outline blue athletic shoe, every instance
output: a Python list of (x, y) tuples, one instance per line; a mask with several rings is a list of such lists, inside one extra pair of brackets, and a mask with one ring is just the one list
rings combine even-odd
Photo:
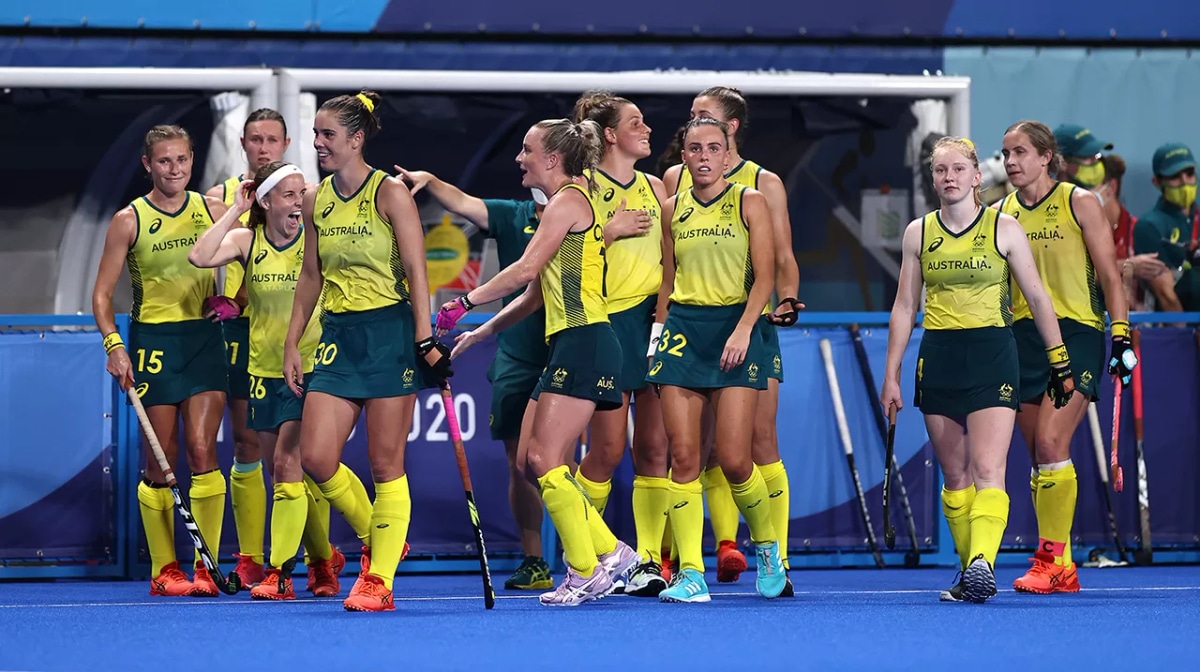
[(709, 590), (702, 573), (692, 568), (687, 568), (675, 573), (669, 586), (658, 595), (661, 602), (697, 603), (702, 603), (711, 601)]
[(772, 541), (767, 543), (756, 543), (757, 568), (756, 587), (761, 596), (771, 599), (779, 597), (787, 585), (787, 579), (778, 550), (778, 541)]

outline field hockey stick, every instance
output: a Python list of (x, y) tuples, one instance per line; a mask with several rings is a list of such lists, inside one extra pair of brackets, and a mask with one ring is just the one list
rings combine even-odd
[(862, 519), (866, 530), (869, 545), (877, 566), (883, 568), (885, 564), (870, 520), (866, 500), (853, 454), (853, 449), (836, 372), (834, 367), (830, 343), (829, 339), (820, 339), (820, 348), (823, 359), (841, 440), (854, 485)]
[(151, 448), (152, 453), (165, 479), (188, 534), (218, 589), (229, 595), (237, 594), (242, 587), (240, 576), (231, 570), (227, 577), (221, 573), (218, 561), (207, 545), (184, 497), (180, 490), (172, 469), (159, 442), (136, 390), (132, 384), (127, 390), (127, 394), (135, 411), (144, 434)]
[(1137, 474), (1140, 537), (1140, 549), (1134, 552), (1135, 562), (1140, 565), (1151, 564), (1153, 560), (1148, 489), (1148, 477), (1143, 445), (1143, 392), (1140, 341), (1140, 330), (1134, 329), (1132, 335), (1132, 345), (1139, 364), (1132, 371), (1132, 391), (1134, 416), (1135, 450)]
[(468, 464), (454, 405), (453, 395), (448, 381), (443, 379), (440, 383), (440, 391), (458, 467), (465, 491), (469, 514), (474, 531), (483, 584), (485, 608), (491, 610), (496, 602), (486, 555), (486, 549), (477, 507), (474, 496)]
[(1110, 459), (1111, 477), (1114, 491), (1118, 493), (1123, 492), (1123, 470), (1119, 464), (1118, 453), (1123, 385), (1119, 376), (1114, 376), (1112, 433), (1111, 440), (1111, 455)]
[(894, 437), (895, 415), (889, 410), (890, 423), (885, 421), (882, 409), (873, 395), (877, 387), (858, 325), (852, 323), (850, 330), (860, 368), (868, 393), (868, 400), (886, 447), (884, 492), (885, 504), (885, 541), (889, 549), (894, 548), (895, 532), (890, 515), (891, 487), (893, 479), (897, 488), (912, 548), (905, 556), (905, 565), (909, 567), (918, 566), (920, 561), (919, 539), (917, 533), (915, 520), (899, 465), (894, 455)]
[(1126, 551), (1121, 540), (1113, 507), (1112, 498), (1109, 488), (1109, 481), (1108, 466), (1105, 461), (1105, 452), (1102, 434), (1095, 402), (1090, 402), (1087, 410), (1089, 425), (1106, 505), (1109, 529), (1121, 562), (1126, 562)]

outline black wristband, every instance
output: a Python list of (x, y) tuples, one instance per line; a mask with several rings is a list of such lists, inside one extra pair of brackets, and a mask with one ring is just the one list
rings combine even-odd
[(473, 303), (469, 299), (469, 292), (459, 297), (460, 304), (465, 310), (470, 311), (477, 306)]

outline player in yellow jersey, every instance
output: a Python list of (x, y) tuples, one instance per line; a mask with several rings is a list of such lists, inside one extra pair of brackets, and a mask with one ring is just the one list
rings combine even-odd
[(1097, 399), (1104, 366), (1105, 303), (1112, 323), (1112, 353), (1107, 371), (1128, 380), (1136, 361), (1131, 346), (1127, 304), (1116, 259), (1111, 230), (1096, 194), (1056, 179), (1061, 160), (1054, 135), (1043, 123), (1019, 120), (1006, 131), (1003, 142), (1005, 168), (1015, 191), (998, 204), (999, 210), (1018, 219), (1028, 236), (1042, 281), (1053, 303), (1065, 343), (1074, 360), (1075, 386), (1082, 394), (1061, 410), (1042, 400), (1047, 363), (1037, 354), (1028, 301), (1019, 289), (1013, 288), (1014, 326), (1021, 369), (1021, 411), (1017, 422), (1032, 457), (1031, 488), (1038, 521), (1038, 546), (1031, 569), (1013, 584), (1017, 590), (1034, 593), (1077, 592), (1080, 586), (1071, 553), (1070, 535), (1078, 490), (1077, 474), (1070, 455), (1070, 441), (1090, 402)]
[[(191, 473), (189, 496), (195, 520), (211, 549), (219, 548), (227, 485), (216, 458), (216, 438), (225, 404), (226, 386), (221, 326), (205, 317), (207, 299), (216, 293), (213, 272), (192, 267), (186, 257), (196, 239), (227, 209), (221, 201), (187, 190), (194, 158), (191, 137), (179, 126), (156, 126), (146, 133), (142, 163), (153, 184), (150, 192), (114, 214), (107, 233), (92, 300), (95, 321), (104, 338), (108, 368), (123, 390), (135, 386), (169, 462), (176, 463), (179, 441), (182, 437)], [(189, 582), (177, 563), (174, 541), (174, 503), (161, 471), (143, 437), (147, 458), (145, 476), (136, 491), (152, 563), (151, 595), (218, 596), (216, 584), (197, 556), (193, 581)], [(112, 294), (124, 266), (128, 266), (133, 292), (128, 351), (115, 328)], [(182, 414), (183, 431), (177, 431), (177, 419)]]
[(444, 305), (438, 313), (438, 332), (448, 331), (475, 305), (497, 300), (527, 285), (525, 292), (482, 326), (459, 336), (455, 353), (517, 322), (544, 304), (546, 312), (545, 334), (550, 347), (548, 362), (526, 414), (518, 449), (518, 464), (539, 483), (542, 498), (561, 540), (567, 565), (566, 576), (556, 590), (540, 595), (542, 605), (571, 606), (601, 598), (613, 590), (613, 582), (641, 562), (636, 552), (615, 538), (568, 468), (573, 447), (595, 412), (619, 408), (622, 403), (622, 349), (609, 321), (606, 302), (606, 253), (602, 213), (596, 203), (595, 183), (588, 179), (586, 188), (573, 181), (596, 167), (602, 151), (600, 130), (594, 122), (562, 119), (537, 122), (526, 134), (517, 160), (524, 175), (522, 185), (551, 195), (540, 223), (520, 259), (468, 294)]
[(885, 408), (903, 409), (899, 374), (924, 285), (926, 292), (924, 328), (917, 367), (914, 405), (920, 408), (945, 480), (942, 495), (943, 508), (961, 561), (959, 582), (941, 595), (944, 601), (984, 602), (996, 593), (993, 566), (1008, 519), (1009, 499), (1005, 491), (1005, 471), (1017, 408), (1022, 394), (1016, 339), (1012, 333), (1011, 277), (1028, 298), (1041, 340), (1048, 346), (1040, 353), (1050, 371), (1040, 386), (1048, 388), (1054, 407), (1066, 406), (1074, 391), (1070, 364), (1049, 297), (1041, 283), (1030, 247), (1017, 220), (982, 205), (980, 193), (981, 174), (974, 145), (961, 138), (942, 138), (932, 150), (931, 169), (941, 208), (911, 222), (904, 232), (901, 273), (890, 321), (886, 368), (880, 399)]
[[(774, 262), (774, 290), (780, 301), (774, 311), (767, 311), (757, 327), (763, 332), (765, 349), (763, 366), (767, 369), (768, 385), (758, 403), (752, 442), (754, 461), (760, 468), (771, 492), (770, 505), (773, 523), (780, 536), (780, 551), (785, 569), (789, 566), (787, 555), (790, 514), (790, 488), (786, 470), (779, 454), (776, 425), (779, 391), (783, 378), (783, 364), (776, 327), (793, 325), (803, 304), (797, 301), (799, 270), (794, 256), (786, 190), (779, 176), (740, 156), (739, 143), (744, 139), (748, 122), (748, 104), (738, 89), (717, 86), (702, 91), (695, 97), (690, 113), (691, 118), (710, 117), (731, 125), (730, 163), (725, 176), (728, 181), (750, 187), (761, 192), (767, 200), (772, 222)], [(705, 450), (710, 457), (703, 477), (714, 534), (718, 543), (718, 582), (735, 581), (747, 565), (736, 541), (738, 519), (727, 478), (712, 459), (711, 409), (706, 409)], [(680, 193), (692, 185), (692, 175), (682, 164), (664, 174), (664, 181), (669, 193)], [(790, 580), (781, 596), (790, 597), (793, 593)]]
[[(345, 564), (345, 555), (329, 544), (328, 506), (318, 487), (302, 472), (299, 439), (303, 397), (297, 398), (283, 381), (282, 344), (287, 330), (305, 246), (301, 228), (301, 206), (308, 187), (299, 168), (276, 160), (257, 169), (255, 179), (241, 182), (233, 188), (234, 200), (231, 208), (197, 242), (188, 258), (195, 266), (210, 267), (237, 263), (246, 269), (245, 283), (249, 312), (250, 427), (256, 431), (274, 484), (271, 556), (265, 579), (250, 591), (255, 599), (295, 599), (291, 575), (296, 550), (303, 538), (309, 561), (308, 590), (318, 597), (334, 596), (341, 590), (338, 576)], [(316, 311), (301, 336), (299, 347), (306, 376), (311, 373), (321, 329)], [(347, 472), (363, 506), (369, 508), (365, 490), (352, 472)], [(368, 536), (367, 528), (354, 530), (364, 538)]]
[[(228, 264), (218, 276), (222, 298), (217, 299), (223, 307), (221, 311), (228, 369), (228, 398), (234, 446), (234, 462), (230, 476), (230, 494), (239, 546), (235, 569), (245, 587), (257, 584), (264, 576), (263, 542), (266, 514), (266, 496), (263, 478), (262, 450), (258, 444), (258, 434), (247, 425), (250, 394), (248, 366), (249, 352), (249, 312), (244, 291), (244, 270), (242, 264)], [(248, 162), (250, 176), (234, 175), (208, 190), (207, 196), (220, 199), (228, 206), (233, 206), (241, 184), (263, 166), (281, 160), (290, 142), (282, 115), (273, 109), (261, 108), (250, 113), (244, 124), (240, 142)], [(239, 220), (243, 226), (247, 223), (247, 212)]]
[[(374, 91), (334, 97), (322, 104), (316, 115), (314, 144), (321, 169), (332, 173), (315, 192), (306, 193), (302, 207), (306, 253), (298, 281), (284, 349), (283, 371), (285, 382), (297, 396), (306, 388), (300, 443), (303, 466), (333, 507), (338, 509), (356, 530), (368, 530), (360, 574), (343, 606), (350, 611), (394, 610), (392, 583), (397, 565), (403, 557), (412, 508), (403, 458), (417, 391), (450, 375), (449, 351), (432, 337), (422, 228), (416, 206), (403, 182), (369, 166), (363, 158), (364, 143), (380, 129), (377, 111), (383, 100)], [(373, 507), (365, 510), (354, 490), (348, 468), (340, 462), (342, 449), (359, 416), (365, 410), (368, 430), (367, 448), (376, 495)], [(299, 343), (320, 298), (324, 325), (311, 378), (306, 381)]]
[(707, 400), (714, 410), (717, 462), (729, 480), (736, 505), (747, 520), (758, 559), (757, 590), (767, 598), (778, 597), (787, 584), (779, 552), (780, 543), (769, 512), (769, 489), (750, 452), (756, 407), (767, 380), (762, 332), (756, 326), (770, 296), (774, 277), (770, 215), (765, 197), (759, 191), (727, 181), (730, 127), (717, 119), (702, 117), (691, 120), (684, 139), (683, 156), (694, 184), (667, 201), (662, 212), (664, 279), (657, 300), (656, 316), (665, 319), (647, 379), (659, 387), (672, 461), (667, 508), (680, 564), (659, 599), (671, 602), (706, 602), (711, 599), (704, 577), (701, 430), (703, 408)]
[(605, 91), (588, 91), (577, 101), (573, 115), (576, 121), (587, 119), (598, 123), (604, 136), (604, 153), (593, 174), (603, 217), (608, 268), (607, 299), (609, 319), (622, 347), (622, 407), (596, 413), (589, 427), (589, 450), (580, 463), (576, 477), (602, 516), (611, 488), (612, 475), (622, 460), (627, 439), (627, 419), (631, 397), (635, 403), (634, 430), (631, 443), (635, 475), (633, 483), (632, 506), (639, 553), (647, 560), (631, 572), (624, 593), (637, 596), (656, 597), (667, 585), (661, 574), (661, 541), (664, 533), (666, 504), (668, 496), (667, 445), (659, 397), (646, 382), (648, 345), (653, 336), (654, 311), (662, 278), (661, 204), (668, 198), (661, 179), (636, 170), (636, 161), (650, 156), (650, 129), (636, 104)]

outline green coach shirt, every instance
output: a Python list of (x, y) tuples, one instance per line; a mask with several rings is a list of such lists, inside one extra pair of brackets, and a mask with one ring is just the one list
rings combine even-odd
[[(483, 199), (488, 213), (487, 236), (496, 240), (500, 268), (506, 268), (519, 260), (532, 237), (539, 221), (536, 212), (536, 205), (533, 200), (517, 200)], [(545, 312), (543, 307), (499, 334), (499, 347), (512, 357), (537, 366), (544, 366), (548, 359), (548, 347), (545, 340)], [(502, 304), (507, 305), (525, 290), (521, 289), (504, 298)]]
[(1191, 240), (1195, 205), (1189, 214), (1160, 197), (1153, 208), (1138, 218), (1134, 228), (1134, 254), (1158, 253), (1160, 259), (1168, 268), (1177, 273), (1182, 272), (1176, 281), (1175, 289), (1184, 311), (1200, 311), (1200, 271), (1190, 265), (1187, 247)]

